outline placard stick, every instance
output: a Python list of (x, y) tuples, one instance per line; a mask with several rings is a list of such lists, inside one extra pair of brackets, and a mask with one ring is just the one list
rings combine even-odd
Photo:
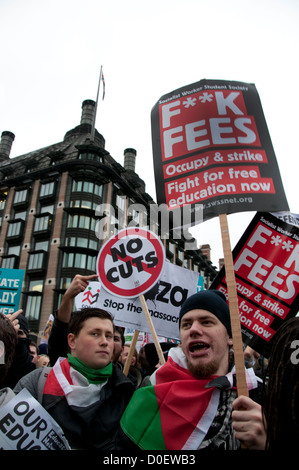
[(123, 371), (124, 375), (126, 375), (127, 377), (130, 368), (131, 362), (134, 352), (138, 338), (140, 332), (139, 330), (135, 330), (134, 333), (130, 347), (129, 352)]
[(144, 295), (143, 294), (139, 296), (139, 298), (141, 303), (148, 323), (154, 342), (159, 359), (159, 362), (162, 366), (165, 362), (165, 358), (164, 358), (160, 343), (153, 324), (146, 302)]
[(244, 357), (239, 312), (237, 292), (236, 286), (233, 260), (230, 241), (227, 218), (227, 214), (220, 214), (219, 217), (220, 221), (222, 241), (224, 254), (225, 273), (227, 286), (232, 332), (233, 345), (235, 362), (237, 387), (238, 395), (243, 395), (248, 396), (248, 390), (246, 380)]

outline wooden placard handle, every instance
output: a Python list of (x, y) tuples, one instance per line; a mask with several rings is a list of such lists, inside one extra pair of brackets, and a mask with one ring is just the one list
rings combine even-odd
[(220, 214), (219, 217), (220, 221), (222, 241), (224, 254), (225, 271), (229, 304), (231, 321), (233, 345), (235, 362), (237, 387), (238, 395), (248, 396), (248, 389), (246, 381), (245, 364), (244, 359), (243, 346), (239, 313), (238, 301), (233, 260), (230, 241), (227, 217), (227, 214)]
[(128, 356), (123, 370), (124, 375), (126, 375), (127, 377), (130, 368), (131, 362), (134, 352), (138, 338), (140, 332), (139, 330), (135, 330), (134, 333), (130, 347)]
[(159, 359), (159, 362), (162, 366), (165, 362), (165, 358), (164, 358), (160, 343), (153, 324), (147, 305), (144, 295), (143, 294), (139, 296), (139, 298), (141, 303), (151, 332), (154, 342)]

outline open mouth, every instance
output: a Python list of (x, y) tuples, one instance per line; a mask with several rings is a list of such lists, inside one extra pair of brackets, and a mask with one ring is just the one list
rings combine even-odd
[(210, 345), (204, 342), (195, 342), (197, 343), (192, 343), (189, 347), (189, 351), (192, 353), (204, 352), (208, 350), (210, 347)]

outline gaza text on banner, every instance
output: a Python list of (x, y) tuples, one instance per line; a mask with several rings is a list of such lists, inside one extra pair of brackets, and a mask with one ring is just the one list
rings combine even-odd
[(24, 276), (24, 270), (20, 269), (8, 269), (0, 268), (0, 312), (4, 314), (10, 314), (14, 312), (19, 309), (20, 298), (22, 289), (22, 285)]
[(194, 214), (196, 205), (203, 204), (203, 222), (217, 215), (245, 211), (272, 211), (289, 210), (283, 187), (278, 166), (260, 101), (255, 85), (241, 82), (218, 80), (202, 80), (196, 83), (185, 86), (161, 97), (152, 110), (151, 116), (153, 153), (157, 198), (158, 204), (165, 204), (173, 213), (188, 205)]
[[(270, 213), (257, 213), (254, 217), (233, 251), (234, 268), (242, 334), (244, 343), (250, 346), (255, 350), (266, 357), (270, 354), (271, 341), (275, 333), (284, 321), (295, 316), (299, 307), (299, 228), (284, 222)], [(212, 283), (211, 288), (219, 289), (227, 295), (227, 288), (224, 268), (223, 267)]]
[[(144, 294), (152, 321), (158, 335), (174, 339), (179, 339), (179, 330), (178, 323), (179, 313), (182, 303), (191, 295), (199, 290), (203, 290), (203, 278), (199, 274), (168, 262), (165, 262), (161, 276), (158, 281), (148, 292)], [(139, 297), (133, 298), (120, 298), (113, 295), (103, 289), (100, 282), (90, 282), (88, 286), (83, 293), (78, 294), (75, 299), (75, 304), (77, 309), (89, 307), (95, 307), (102, 308), (109, 311), (113, 314), (115, 324), (119, 326), (150, 333), (149, 327), (145, 317), (142, 313), (142, 307)]]

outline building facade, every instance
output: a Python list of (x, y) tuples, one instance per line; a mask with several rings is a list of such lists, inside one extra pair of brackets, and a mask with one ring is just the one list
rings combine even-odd
[[(65, 134), (63, 141), (49, 146), (11, 159), (10, 154), (15, 135), (7, 130), (2, 133), (0, 145), (0, 264), (2, 268), (25, 270), (20, 306), (28, 319), (32, 335), (40, 336), (50, 316), (58, 308), (61, 297), (76, 274), (86, 275), (96, 273), (96, 260), (102, 243), (126, 224), (133, 221), (148, 228), (161, 236), (159, 220), (153, 224), (149, 218), (150, 210), (155, 204), (153, 198), (146, 193), (144, 181), (135, 173), (136, 150), (132, 149), (125, 149), (123, 166), (116, 162), (105, 148), (105, 139), (96, 129), (92, 133), (95, 102), (91, 100), (85, 100), (82, 104), (81, 120), (79, 125)], [(167, 260), (189, 269), (193, 269), (203, 275), (206, 289), (217, 273), (216, 268), (212, 265), (205, 247), (205, 255), (200, 249), (184, 250), (184, 240), (162, 235)], [(105, 207), (111, 207), (115, 210), (108, 219)], [(144, 213), (140, 211), (137, 207), (145, 207)]]

